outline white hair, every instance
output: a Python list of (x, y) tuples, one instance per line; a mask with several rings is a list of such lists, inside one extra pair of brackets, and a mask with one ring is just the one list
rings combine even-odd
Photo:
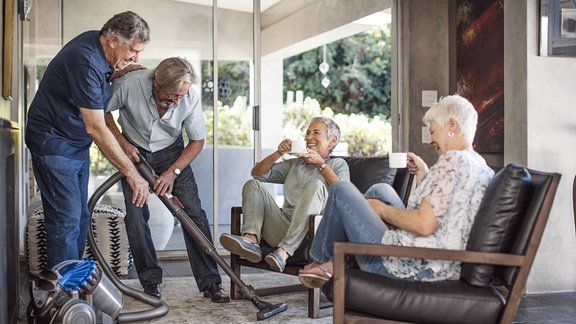
[(465, 98), (459, 95), (451, 95), (443, 97), (426, 112), (423, 118), (424, 124), (429, 128), (432, 121), (441, 126), (445, 126), (452, 117), (459, 125), (464, 136), (472, 144), (475, 135), (478, 119), (478, 115), (473, 105)]

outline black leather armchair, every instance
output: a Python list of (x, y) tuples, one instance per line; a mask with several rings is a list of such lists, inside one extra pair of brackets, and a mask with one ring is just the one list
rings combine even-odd
[[(334, 299), (334, 323), (363, 321), (368, 318), (386, 319), (391, 322), (442, 323), (511, 323), (514, 317), (525, 288), (527, 278), (544, 230), (561, 176), (556, 173), (546, 173), (530, 170), (514, 165), (509, 165), (496, 174), (488, 189), (473, 226), (467, 247), (465, 251), (363, 244), (335, 243), (334, 277), (323, 289), (327, 296)], [(431, 259), (462, 261), (461, 280), (434, 282), (414, 282), (389, 278), (355, 269), (345, 269), (345, 256), (355, 254), (378, 255)]]

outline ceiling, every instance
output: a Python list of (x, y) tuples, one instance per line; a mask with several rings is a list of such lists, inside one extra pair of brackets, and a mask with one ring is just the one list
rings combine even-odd
[[(252, 12), (253, 4), (253, 0), (216, 0), (219, 8), (222, 8), (234, 10), (246, 12)], [(215, 1), (213, 0), (172, 0), (174, 1), (190, 3), (208, 6), (212, 6)], [(282, 0), (260, 0), (260, 6), (261, 12), (266, 10)]]

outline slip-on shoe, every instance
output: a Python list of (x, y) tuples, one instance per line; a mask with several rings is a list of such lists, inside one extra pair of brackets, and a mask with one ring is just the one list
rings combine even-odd
[(274, 252), (267, 255), (264, 260), (273, 270), (279, 272), (283, 272), (285, 268), (286, 263), (278, 253)]
[(221, 284), (219, 283), (211, 283), (204, 289), (203, 293), (204, 297), (209, 298), (211, 298), (211, 301), (215, 303), (229, 303), (230, 299), (228, 295), (224, 290)]
[(144, 293), (157, 298), (160, 299), (161, 297), (160, 289), (160, 285), (158, 284), (152, 284), (144, 287)]
[(262, 254), (260, 246), (247, 240), (240, 236), (226, 233), (225, 233), (220, 236), (220, 242), (223, 247), (230, 252), (239, 256), (246, 259), (251, 262), (256, 263), (260, 262), (262, 259)]

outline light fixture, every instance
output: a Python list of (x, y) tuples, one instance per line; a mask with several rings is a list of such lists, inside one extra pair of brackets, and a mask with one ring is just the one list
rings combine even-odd
[(323, 59), (322, 63), (319, 66), (319, 70), (323, 75), (324, 76), (322, 80), (321, 81), (322, 87), (323, 85), (326, 89), (329, 86), (330, 82), (326, 75), (329, 69), (329, 66), (327, 62), (326, 61), (326, 46), (324, 43), (323, 48)]

